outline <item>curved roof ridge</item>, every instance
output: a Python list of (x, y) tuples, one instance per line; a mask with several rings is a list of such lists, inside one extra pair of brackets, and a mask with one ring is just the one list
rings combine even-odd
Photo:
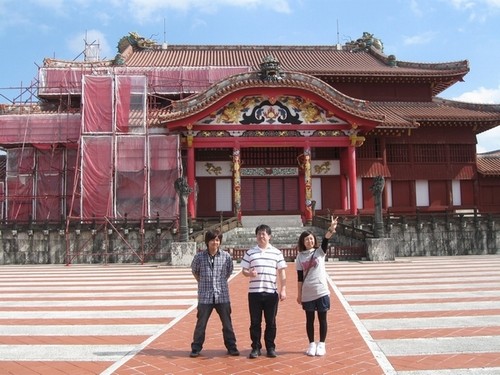
[(482, 153), (478, 153), (477, 156), (477, 157), (486, 158), (492, 157), (496, 158), (500, 158), (500, 149), (497, 150), (491, 151), (490, 151)]
[(439, 62), (435, 63), (429, 62), (425, 63), (400, 60), (397, 60), (395, 55), (388, 55), (384, 54), (381, 50), (371, 46), (368, 50), (371, 54), (381, 61), (388, 65), (392, 65), (395, 67), (401, 67), (417, 69), (448, 70), (470, 70), (469, 60), (461, 60), (446, 62)]
[(172, 120), (187, 117), (202, 110), (217, 100), (235, 91), (256, 86), (261, 87), (278, 87), (280, 86), (301, 88), (317, 94), (329, 102), (349, 113), (368, 120), (375, 121), (385, 121), (385, 115), (373, 112), (368, 106), (368, 102), (348, 96), (328, 85), (321, 80), (313, 76), (302, 73), (282, 71), (280, 79), (272, 80), (262, 80), (257, 71), (235, 74), (211, 85), (207, 90), (172, 103), (169, 112), (160, 115), (163, 119)]
[(262, 44), (192, 44), (169, 44), (165, 49), (161, 45), (157, 45), (147, 50), (151, 51), (167, 49), (188, 50), (199, 50), (210, 49), (214, 50), (218, 49), (227, 50), (268, 50), (270, 49), (283, 50), (287, 51), (291, 49), (310, 50), (316, 50), (320, 49), (324, 50), (337, 49), (337, 45), (299, 45), (294, 44), (286, 45), (287, 44), (278, 45), (268, 44), (270, 45)]
[(474, 103), (458, 101), (458, 100), (447, 99), (439, 97), (434, 97), (433, 102), (440, 104), (444, 104), (460, 108), (475, 110), (488, 111), (496, 112), (500, 111), (500, 104), (494, 104)]

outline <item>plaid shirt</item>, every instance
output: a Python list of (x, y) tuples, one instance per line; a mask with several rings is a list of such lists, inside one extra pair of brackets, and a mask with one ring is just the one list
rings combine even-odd
[(209, 304), (230, 303), (228, 280), (233, 271), (233, 262), (229, 252), (218, 250), (212, 260), (208, 250), (196, 253), (191, 265), (192, 272), (198, 280), (198, 304)]

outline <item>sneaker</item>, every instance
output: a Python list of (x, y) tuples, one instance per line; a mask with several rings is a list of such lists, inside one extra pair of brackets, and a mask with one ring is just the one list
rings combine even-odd
[(315, 356), (316, 354), (317, 349), (316, 344), (315, 342), (311, 342), (309, 345), (308, 350), (307, 348), (306, 354), (309, 356)]
[(192, 350), (189, 356), (192, 358), (195, 358), (199, 356), (200, 352), (196, 350)]
[(317, 344), (316, 351), (316, 356), (322, 356), (326, 354), (326, 349), (325, 344), (324, 342), (320, 342)]

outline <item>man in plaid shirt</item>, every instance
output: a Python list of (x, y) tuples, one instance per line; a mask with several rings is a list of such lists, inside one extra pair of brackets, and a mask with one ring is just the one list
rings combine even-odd
[(228, 354), (234, 356), (238, 356), (239, 352), (236, 345), (236, 339), (232, 324), (230, 298), (229, 293), (228, 280), (233, 271), (233, 260), (229, 253), (220, 250), (220, 246), (222, 241), (222, 233), (217, 230), (212, 231), (207, 231), (205, 235), (205, 242), (208, 250), (197, 253), (194, 258), (191, 265), (192, 272), (198, 283), (198, 294), (197, 321), (193, 336), (190, 357), (198, 357), (205, 341), (205, 334), (207, 323), (214, 308), (219, 316), (222, 323), (224, 343)]

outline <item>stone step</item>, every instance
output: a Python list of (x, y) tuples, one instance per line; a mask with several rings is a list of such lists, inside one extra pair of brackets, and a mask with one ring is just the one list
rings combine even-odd
[(247, 228), (251, 228), (255, 230), (256, 227), (261, 224), (265, 224), (271, 227), (272, 230), (279, 227), (302, 227), (303, 225), (302, 220), (300, 215), (266, 215), (246, 216), (246, 215), (241, 218), (242, 227)]
[[(316, 234), (318, 241), (321, 241), (324, 231), (321, 229), (313, 227), (294, 226), (296, 227), (279, 227), (271, 228), (271, 244), (278, 248), (294, 248), (296, 245), (300, 234), (305, 230), (309, 230)], [(248, 248), (253, 247), (256, 243), (255, 228), (251, 228), (239, 227), (225, 233), (223, 239), (223, 247), (228, 248)]]

